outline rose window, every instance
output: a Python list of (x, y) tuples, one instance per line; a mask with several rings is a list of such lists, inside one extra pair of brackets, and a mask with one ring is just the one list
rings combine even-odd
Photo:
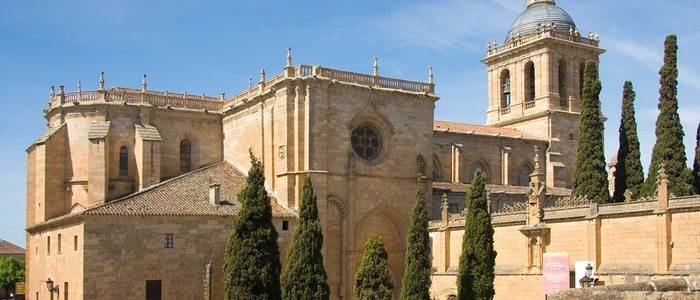
[(374, 126), (370, 124), (364, 124), (352, 130), (351, 139), (352, 147), (355, 153), (364, 160), (371, 160), (377, 157), (381, 150), (382, 144), (382, 140), (378, 129)]

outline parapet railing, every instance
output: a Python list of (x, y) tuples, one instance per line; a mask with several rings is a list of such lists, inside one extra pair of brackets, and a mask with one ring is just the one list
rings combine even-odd
[(127, 88), (115, 87), (106, 90), (88, 91), (82, 91), (65, 93), (61, 92), (51, 97), (50, 108), (54, 108), (67, 103), (79, 104), (84, 103), (102, 102), (142, 104), (149, 104), (154, 106), (191, 109), (215, 111), (220, 111), (223, 107), (223, 102), (221, 98), (205, 96), (188, 95), (181, 93), (175, 93), (143, 90)]
[(290, 70), (278, 74), (269, 80), (261, 79), (259, 83), (244, 90), (228, 99), (226, 103), (237, 103), (250, 99), (259, 95), (275, 84), (289, 77), (296, 78), (312, 77), (323, 78), (345, 83), (355, 84), (365, 86), (385, 88), (417, 93), (434, 93), (434, 84), (384, 77), (376, 75), (365, 74), (339, 70), (318, 66), (304, 65), (302, 64)]
[(488, 45), (486, 52), (486, 57), (500, 53), (501, 53), (527, 43), (545, 38), (553, 38), (570, 41), (591, 46), (598, 47), (600, 41), (598, 35), (594, 33), (589, 34), (588, 37), (581, 36), (579, 32), (572, 29), (568, 31), (564, 31), (553, 26), (549, 25), (542, 25), (538, 32), (526, 35), (512, 37), (504, 43), (498, 46), (495, 41)]

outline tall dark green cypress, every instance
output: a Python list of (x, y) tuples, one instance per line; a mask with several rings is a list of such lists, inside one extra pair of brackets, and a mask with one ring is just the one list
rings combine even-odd
[(693, 168), (693, 179), (695, 192), (696, 194), (700, 194), (700, 124), (698, 124), (697, 132), (696, 135), (696, 139), (695, 158)]
[(467, 194), (467, 210), (465, 218), (465, 231), (462, 243), (462, 252), (460, 258), (457, 280), (458, 299), (462, 300), (471, 299), (492, 299), (495, 293), (494, 286), (495, 275), (494, 270), (496, 254), (493, 244), (494, 230), (491, 223), (491, 217), (488, 211), (487, 191), (485, 185), (485, 177), (482, 172), (477, 171)]
[(579, 130), (579, 136), (573, 176), (573, 186), (572, 195), (577, 196), (584, 196), (598, 203), (605, 203), (610, 202), (606, 164), (604, 156), (604, 142), (603, 137), (604, 127), (599, 96), (601, 89), (601, 83), (598, 79), (598, 69), (596, 61), (588, 61), (585, 66), (580, 125)]
[(372, 234), (365, 245), (363, 258), (357, 268), (355, 279), (355, 284), (353, 292), (353, 299), (360, 300), (380, 300), (391, 299), (393, 295), (393, 284), (391, 280), (390, 271), (388, 265), (388, 255), (384, 247), (383, 239), (378, 235)]
[(264, 186), (265, 181), (262, 163), (251, 153), (251, 166), (246, 181), (246, 186), (238, 195), (240, 210), (233, 218), (233, 227), (227, 246), (224, 261), (224, 290), (226, 299), (281, 299), (280, 280), (280, 271), (281, 267), (277, 239), (278, 235), (272, 221), (272, 211), (269, 197)]
[(647, 179), (642, 188), (642, 196), (655, 196), (657, 188), (657, 178), (660, 165), (664, 163), (669, 182), (669, 192), (677, 196), (685, 196), (693, 193), (692, 180), (690, 172), (687, 167), (687, 162), (685, 148), (683, 142), (684, 134), (678, 111), (677, 89), (678, 79), (677, 56), (677, 37), (673, 35), (668, 35), (665, 40), (664, 63), (659, 72), (660, 76), (659, 102), (658, 106), (659, 112), (656, 123), (656, 142), (653, 149), (651, 162)]
[(640, 145), (637, 133), (637, 125), (635, 117), (635, 112), (634, 103), (636, 96), (632, 82), (626, 81), (623, 89), (622, 112), (619, 130), (619, 147), (617, 155), (617, 163), (615, 173), (614, 171), (615, 186), (613, 198), (613, 202), (623, 202), (625, 199), (624, 195), (626, 190), (631, 190), (633, 198), (638, 197), (641, 186), (644, 182), (644, 176), (641, 161)]
[(299, 219), (296, 225), (292, 242), (287, 255), (281, 281), (283, 299), (329, 299), (330, 294), (329, 287), (326, 281), (327, 277), (323, 263), (322, 249), (323, 241), (322, 231), (318, 214), (317, 199), (314, 193), (310, 177), (307, 176), (303, 189), (303, 196), (299, 211)]
[(408, 300), (430, 299), (430, 291), (431, 282), (430, 277), (431, 271), (430, 248), (430, 239), (428, 229), (428, 223), (429, 221), (425, 205), (425, 162), (422, 156), (419, 156), (417, 160), (419, 165), (417, 184), (417, 189), (407, 235), (407, 250), (405, 256), (405, 269), (403, 278), (400, 298)]

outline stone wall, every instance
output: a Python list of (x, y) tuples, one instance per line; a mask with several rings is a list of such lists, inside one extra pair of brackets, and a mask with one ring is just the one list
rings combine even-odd
[[(163, 299), (193, 299), (202, 298), (207, 287), (204, 278), (205, 263), (212, 258), (211, 299), (221, 299), (223, 295), (223, 258), (231, 229), (231, 217), (181, 216), (112, 216), (108, 217), (91, 217), (73, 224), (58, 227), (28, 235), (29, 242), (27, 269), (28, 297), (33, 298), (39, 292), (39, 299), (49, 299), (45, 283), (48, 275), (60, 288), (60, 300), (64, 297), (64, 283), (69, 283), (69, 299), (130, 299), (145, 296), (146, 280), (161, 280)], [(282, 230), (282, 219), (273, 219), (278, 235), (282, 261), (286, 256), (286, 248), (291, 239), (295, 220), (283, 219), (289, 223), (288, 230)], [(166, 233), (173, 234), (173, 249), (164, 249), (164, 237)], [(62, 249), (58, 253), (58, 235), (61, 235)], [(47, 241), (50, 237), (51, 252), (47, 254)], [(74, 238), (77, 238), (77, 248), (74, 248)]]
[[(594, 261), (596, 265), (595, 273), (604, 285), (645, 281), (655, 279), (687, 275), (700, 270), (699, 234), (697, 230), (700, 220), (700, 196), (672, 198), (666, 203), (652, 199), (638, 202), (600, 205), (595, 204), (583, 205), (576, 201), (561, 201), (547, 203), (544, 209), (543, 222), (550, 232), (545, 238), (542, 253), (568, 253), (572, 273), (576, 261), (587, 260)], [(528, 239), (520, 230), (526, 224), (526, 211), (512, 213), (494, 214), (492, 220), (495, 232), (494, 245), (497, 252), (496, 263), (496, 299), (543, 298), (541, 269), (529, 267), (528, 257), (531, 250)], [(451, 293), (456, 293), (455, 281), (464, 223), (463, 218), (452, 215), (450, 220), (433, 221), (430, 226), (433, 254), (433, 285), (430, 291), (435, 298), (444, 299)]]
[[(324, 258), (332, 295), (351, 296), (355, 267), (359, 263), (367, 237), (373, 233), (381, 234), (385, 240), (393, 280), (398, 294), (402, 275), (405, 233), (415, 192), (417, 168), (416, 157), (421, 155), (429, 159), (432, 153), (434, 96), (338, 82), (320, 78), (308, 77), (282, 80), (271, 86), (260, 86), (252, 98), (235, 104), (224, 112), (224, 157), (243, 170), (249, 168), (249, 149), (264, 162), (267, 186), (272, 189), (281, 204), (294, 208), (298, 206), (305, 176), (310, 175), (318, 199), (319, 213), (324, 232)], [(354, 153), (349, 139), (353, 129), (368, 122), (377, 128), (382, 139), (382, 149), (375, 159), (366, 161)]]
[[(518, 185), (522, 169), (526, 166), (530, 166), (530, 171), (525, 173), (523, 186), (527, 186), (529, 173), (531, 173), (534, 163), (532, 159), (534, 151), (532, 147), (537, 146), (544, 151), (548, 143), (544, 140), (536, 140), (465, 134), (442, 132), (434, 132), (434, 142), (433, 163), (435, 168), (440, 170), (435, 174), (439, 176), (433, 180), (444, 182), (454, 182), (467, 183), (471, 182), (473, 176), (472, 171), (477, 164), (483, 166), (487, 175), (487, 183), (503, 185)], [(459, 152), (455, 161), (455, 151)], [(456, 178), (450, 174), (458, 174)]]
[[(192, 142), (192, 169), (221, 160), (223, 153), (221, 116), (204, 111), (135, 105), (120, 103), (94, 102), (80, 105), (68, 104), (50, 109), (45, 117), (54, 121), (42, 138), (27, 149), (28, 176), (27, 185), (28, 196), (27, 201), (28, 212), (34, 211), (33, 216), (27, 219), (29, 226), (72, 211), (79, 211), (137, 190), (159, 180), (181, 174), (180, 166), (179, 145), (181, 140), (188, 139)], [(150, 144), (137, 143), (138, 135), (134, 127), (141, 124), (154, 125), (155, 136)], [(119, 175), (119, 150), (123, 145), (128, 149), (128, 170), (126, 176)]]
[[(27, 289), (26, 299), (49, 299), (50, 296), (46, 286), (47, 279), (51, 279), (59, 289), (59, 299), (65, 299), (67, 285), (68, 289), (68, 299), (82, 299), (84, 287), (89, 278), (85, 278), (84, 235), (85, 225), (81, 222), (58, 226), (52, 230), (27, 235), (26, 285)], [(59, 239), (61, 244), (59, 249)]]

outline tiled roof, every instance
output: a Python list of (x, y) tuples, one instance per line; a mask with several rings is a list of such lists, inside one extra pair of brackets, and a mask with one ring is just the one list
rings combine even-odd
[[(214, 164), (153, 185), (141, 191), (96, 207), (90, 208), (80, 214), (87, 215), (134, 215), (145, 216), (168, 215), (210, 216), (230, 216), (236, 214), (240, 208), (236, 195), (245, 187), (245, 176), (229, 163), (223, 161)], [(273, 217), (295, 217), (294, 212), (278, 204), (271, 197)], [(220, 184), (220, 199), (225, 204), (213, 205), (209, 202), (209, 189), (212, 184)]]
[(536, 140), (545, 140), (524, 133), (515, 129), (499, 127), (461, 123), (441, 121), (435, 120), (434, 123), (434, 131), (467, 134), (472, 135), (493, 136), (509, 138)]
[(102, 122), (98, 121), (92, 121), (94, 122), (90, 122), (88, 130), (88, 139), (99, 139), (104, 138), (107, 136), (109, 129), (110, 125), (109, 121)]
[(47, 129), (42, 136), (37, 139), (34, 144), (38, 144), (46, 142), (50, 136), (51, 137), (54, 134), (66, 124), (64, 123), (60, 124), (60, 125), (48, 128)]
[(0, 254), (24, 254), (26, 250), (16, 245), (5, 240), (0, 239)]
[(162, 138), (157, 128), (151, 125), (142, 125), (136, 124), (135, 127), (137, 133), (143, 140), (156, 141), (162, 141)]
[[(486, 186), (490, 193), (494, 194), (498, 193), (513, 194), (518, 194), (525, 195), (527, 192), (529, 187), (523, 186), (499, 185), (497, 184), (488, 184)], [(471, 184), (459, 183), (437, 182), (433, 182), (433, 188), (436, 189), (449, 191), (456, 192), (467, 192)], [(552, 194), (558, 196), (568, 196), (572, 193), (570, 189), (555, 187), (546, 187), (546, 194)]]

